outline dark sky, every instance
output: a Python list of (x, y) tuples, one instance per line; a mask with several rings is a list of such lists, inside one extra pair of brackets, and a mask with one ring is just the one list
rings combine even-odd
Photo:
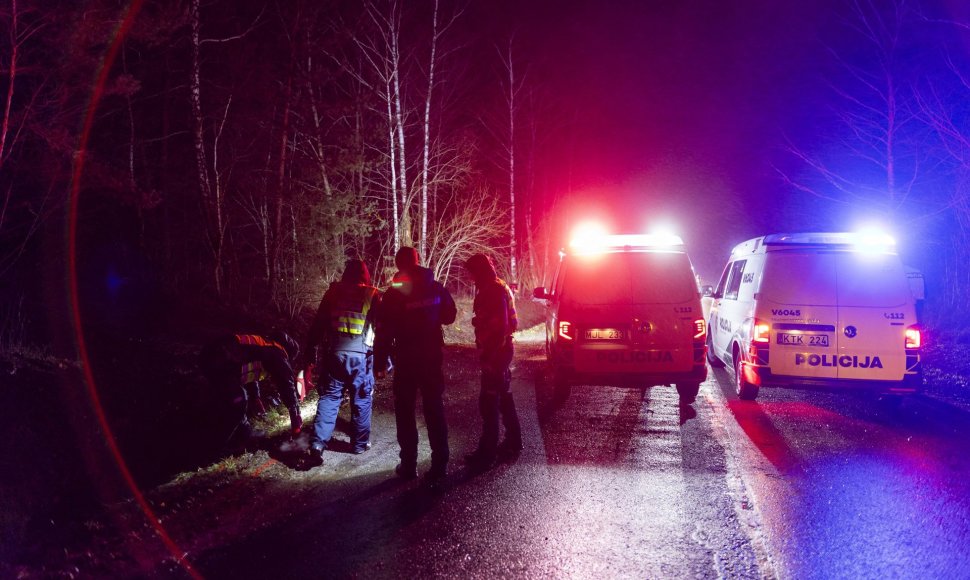
[[(784, 148), (787, 139), (815, 153), (840, 134), (832, 119), (834, 95), (829, 82), (841, 72), (830, 49), (852, 58), (863, 51), (846, 25), (848, 1), (786, 2), (771, 0), (686, 0), (586, 2), (545, 0), (509, 5), (507, 14), (516, 14), (511, 21), (496, 24), (514, 29), (530, 76), (545, 85), (560, 102), (573, 128), (570, 138), (557, 143), (562, 180), (552, 187), (578, 194), (572, 210), (577, 218), (596, 214), (626, 230), (666, 220), (682, 231), (698, 267), (705, 275), (715, 275), (732, 245), (751, 237), (779, 231), (852, 228), (871, 213), (868, 207), (838, 207), (785, 185), (777, 170), (798, 177), (806, 171)], [(932, 11), (918, 5), (928, 15), (959, 18), (955, 8), (944, 1)], [(920, 34), (935, 33), (924, 23)], [(911, 39), (918, 48), (921, 38)]]
[[(825, 55), (816, 30), (828, 12), (817, 7), (800, 8), (798, 3), (759, 0), (740, 2), (692, 0), (685, 1), (531, 2), (522, 9), (517, 36), (524, 42), (528, 70), (572, 110), (575, 132), (562, 158), (568, 165), (568, 181), (558, 185), (584, 197), (575, 211), (579, 216), (594, 211), (624, 230), (640, 228), (666, 220), (696, 243), (712, 229), (727, 233), (728, 241), (703, 250), (721, 259), (725, 245), (761, 233), (762, 219), (738, 219), (752, 213), (736, 206), (735, 199), (755, 200), (774, 213), (770, 200), (781, 185), (769, 162), (778, 155), (779, 136), (803, 130), (817, 106), (818, 67)], [(720, 267), (700, 263), (706, 269)]]

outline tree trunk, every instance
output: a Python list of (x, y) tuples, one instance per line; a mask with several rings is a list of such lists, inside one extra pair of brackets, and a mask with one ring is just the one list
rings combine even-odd
[(509, 111), (509, 140), (508, 144), (509, 162), (508, 176), (509, 182), (510, 218), (509, 234), (510, 238), (510, 281), (515, 285), (518, 280), (518, 276), (516, 259), (517, 253), (516, 232), (515, 167), (515, 80), (512, 56), (512, 43), (510, 39), (507, 58), (508, 84), (509, 82), (507, 99)]
[(431, 51), (429, 65), (429, 71), (428, 88), (425, 102), (424, 121), (423, 125), (424, 133), (420, 205), (419, 256), (424, 264), (427, 257), (428, 215), (428, 180), (430, 151), (430, 113), (434, 81), (434, 75), (438, 34), (438, 15), (439, 1), (435, 0), (433, 12), (433, 32), (431, 42)]
[(388, 136), (390, 175), (390, 189), (392, 221), (392, 233), (393, 247), (395, 254), (401, 246), (401, 239), (397, 187), (397, 175), (395, 134), (395, 119), (392, 110), (392, 94), (390, 80), (387, 81), (386, 88), (386, 98), (388, 130)]
[(222, 238), (221, 209), (217, 200), (213, 200), (211, 186), (208, 173), (203, 132), (204, 122), (201, 105), (200, 68), (200, 0), (190, 0), (189, 11), (191, 31), (192, 51), (190, 94), (198, 185), (202, 199), (203, 211), (210, 248), (213, 258), (212, 273), (217, 297), (222, 295)]
[(324, 131), (322, 125), (322, 120), (317, 103), (317, 96), (313, 86), (312, 71), (313, 66), (312, 57), (307, 55), (307, 78), (306, 87), (309, 97), (315, 132), (315, 150), (326, 197), (332, 197), (332, 191), (329, 179), (328, 170), (326, 162), (324, 146)]
[(269, 283), (269, 292), (271, 299), (275, 301), (277, 297), (278, 283), (281, 277), (281, 269), (280, 260), (285, 236), (282, 221), (283, 200), (285, 188), (285, 177), (289, 139), (289, 121), (292, 93), (292, 74), (287, 82), (284, 98), (279, 152), (278, 156), (277, 181), (274, 188), (275, 194), (272, 200), (272, 230), (271, 269), (271, 277)]
[(397, 140), (398, 181), (401, 198), (400, 220), (401, 245), (410, 245), (411, 241), (410, 198), (409, 200), (406, 173), (406, 156), (404, 126), (404, 114), (401, 95), (399, 30), (397, 22), (392, 17), (390, 32), (389, 30), (390, 41), (393, 88), (394, 114)]

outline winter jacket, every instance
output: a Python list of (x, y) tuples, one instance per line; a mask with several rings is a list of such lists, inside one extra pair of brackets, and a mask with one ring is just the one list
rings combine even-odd
[(474, 315), (472, 322), (475, 329), (476, 345), (484, 351), (492, 351), (497, 350), (511, 343), (512, 334), (517, 328), (517, 318), (513, 294), (506, 282), (496, 276), (488, 280), (477, 283), (473, 309)]
[(395, 365), (417, 364), (440, 358), (443, 341), (442, 326), (455, 322), (457, 311), (453, 298), (445, 287), (434, 279), (431, 269), (416, 266), (397, 274), (391, 288), (384, 295), (377, 319), (375, 346), (375, 370), (386, 371), (388, 356), (392, 357)]

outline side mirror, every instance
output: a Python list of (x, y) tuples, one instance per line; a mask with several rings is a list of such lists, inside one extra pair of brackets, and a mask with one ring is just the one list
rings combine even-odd
[(703, 285), (701, 288), (702, 295), (705, 297), (713, 297), (714, 295), (714, 290), (712, 286), (710, 285)]
[(547, 293), (544, 287), (536, 287), (533, 292), (533, 297), (537, 299), (547, 300), (551, 297)]

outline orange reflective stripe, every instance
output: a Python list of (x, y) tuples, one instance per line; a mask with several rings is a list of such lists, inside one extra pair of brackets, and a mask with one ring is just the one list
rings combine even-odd
[(239, 344), (249, 346), (275, 347), (281, 350), (286, 356), (286, 351), (285, 347), (274, 341), (269, 341), (258, 335), (240, 335), (238, 334), (234, 336)]
[(262, 337), (258, 335), (235, 335), (237, 340), (241, 344), (245, 345), (268, 346), (279, 346), (278, 344), (266, 340)]

